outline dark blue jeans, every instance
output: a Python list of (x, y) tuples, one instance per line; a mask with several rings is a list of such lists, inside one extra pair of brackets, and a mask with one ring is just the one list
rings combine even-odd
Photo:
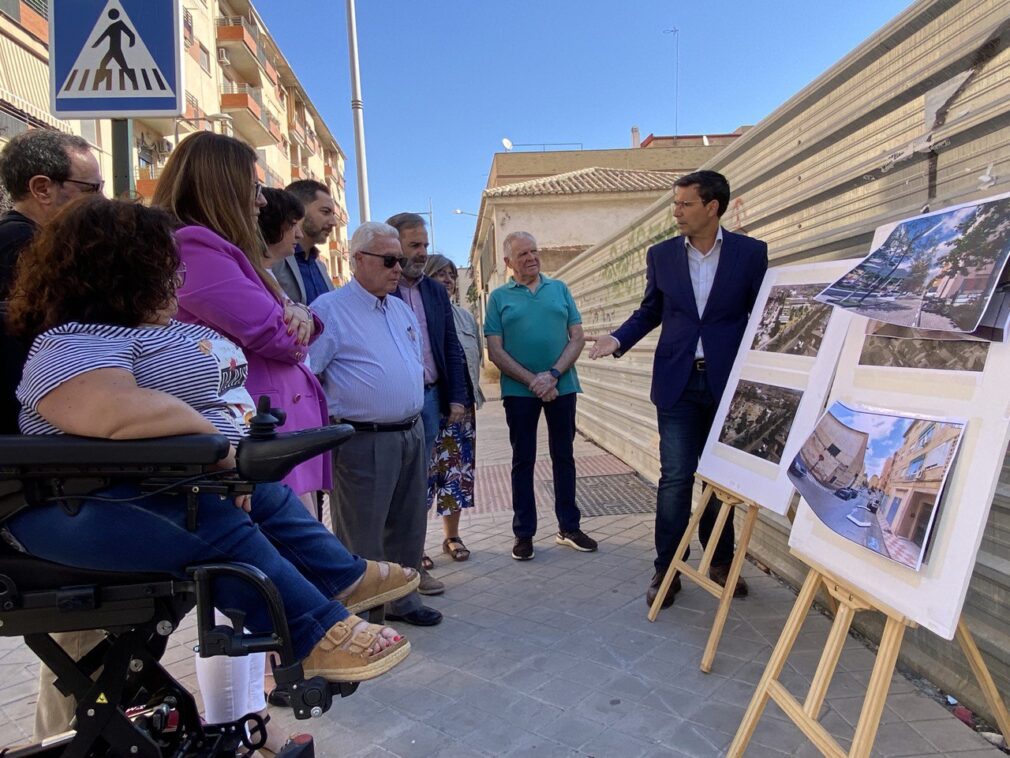
[[(655, 565), (656, 571), (665, 572), (671, 562), (690, 519), (694, 477), (716, 410), (716, 403), (710, 391), (705, 372), (694, 369), (682, 396), (671, 409), (658, 409), (658, 424), (660, 436), (660, 460), (661, 472), (657, 493), (657, 506), (655, 532), (656, 554)], [(727, 523), (713, 555), (712, 565), (728, 565), (733, 560), (734, 532), (732, 518)], [(707, 546), (720, 506), (719, 500), (712, 498), (699, 524), (699, 533), (702, 544)]]
[[(295, 654), (304, 659), (331, 626), (349, 616), (344, 606), (331, 599), (364, 574), (365, 561), (349, 553), (343, 545), (312, 516), (289, 488), (279, 484), (257, 485), (252, 497), (252, 512), (248, 514), (214, 495), (201, 496), (197, 531), (186, 530), (186, 502), (177, 496), (152, 496), (130, 503), (85, 502), (73, 517), (56, 504), (31, 509), (15, 516), (8, 524), (11, 532), (29, 554), (67, 565), (90, 569), (129, 572), (164, 572), (186, 579), (185, 567), (208, 562), (242, 562), (260, 569), (274, 582), (283, 600)], [(217, 608), (235, 608), (246, 612), (245, 627), (254, 632), (269, 632), (272, 628), (267, 610), (259, 595), (242, 582), (221, 578), (214, 587)], [(114, 498), (136, 495), (137, 489), (120, 485), (96, 494)]]
[(424, 403), (421, 413), (423, 425), (425, 453), (425, 467), (430, 469), (435, 442), (439, 431), (441, 422), (440, 397), (438, 385), (434, 384), (424, 388)]
[(534, 470), (537, 454), (537, 429), (542, 409), (547, 423), (550, 456), (552, 461), (555, 509), (560, 531), (569, 532), (579, 530), (581, 514), (576, 504), (576, 470), (573, 451), (575, 433), (576, 393), (569, 393), (547, 403), (535, 397), (505, 397), (503, 401), (513, 454), (511, 474), (514, 534), (518, 537), (533, 537), (536, 531), (537, 517), (534, 484)]

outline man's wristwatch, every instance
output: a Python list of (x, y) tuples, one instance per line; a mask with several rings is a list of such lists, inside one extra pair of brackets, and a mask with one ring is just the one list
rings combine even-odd
[(548, 372), (555, 380), (559, 380), (561, 376), (561, 372), (553, 367), (548, 370)]

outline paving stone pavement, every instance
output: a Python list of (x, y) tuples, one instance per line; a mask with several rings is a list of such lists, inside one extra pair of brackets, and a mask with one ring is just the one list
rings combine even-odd
[[(476, 508), (462, 517), (461, 532), (473, 557), (459, 564), (441, 552), (441, 526), (433, 517), (427, 543), (447, 593), (426, 601), (446, 614), (441, 626), (425, 629), (402, 626), (412, 643), (412, 655), (389, 675), (367, 683), (320, 719), (296, 723), (285, 710), (271, 709), (276, 728), (314, 733), (319, 757), (525, 756), (672, 757), (722, 755), (730, 742), (794, 600), (795, 592), (749, 563), (743, 568), (752, 594), (734, 603), (712, 672), (704, 675), (698, 668), (716, 602), (701, 589), (686, 584), (673, 607), (648, 623), (643, 593), (652, 571), (652, 516), (646, 513), (585, 518), (583, 528), (601, 541), (599, 553), (585, 554), (554, 544), (550, 502), (541, 503), (541, 526), (533, 562), (512, 561), (510, 518), (501, 508)], [(874, 756), (999, 756), (1003, 755), (900, 675), (894, 676), (874, 751)], [(0, 648), (0, 746), (26, 741), (31, 731), (38, 665), (21, 641), (2, 638)], [(852, 736), (874, 655), (858, 640), (848, 640), (825, 705), (821, 723), (846, 746)], [(768, 705), (747, 756), (815, 756), (819, 754), (773, 704)], [(831, 622), (825, 616), (811, 612), (782, 679), (800, 698), (806, 692)], [(479, 464), (501, 467), (510, 453), (500, 404), (492, 401), (479, 413)], [(165, 659), (170, 670), (195, 691), (192, 647), (196, 636), (191, 617), (173, 637)], [(580, 459), (606, 454), (581, 437), (575, 448)], [(614, 472), (627, 472), (615, 461)]]

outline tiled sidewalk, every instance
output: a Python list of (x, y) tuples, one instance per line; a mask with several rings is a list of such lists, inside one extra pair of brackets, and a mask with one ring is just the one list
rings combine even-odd
[[(672, 608), (661, 613), (656, 623), (647, 622), (644, 590), (651, 573), (652, 517), (649, 513), (585, 518), (584, 529), (602, 541), (598, 554), (582, 554), (554, 544), (549, 501), (543, 509), (536, 559), (525, 564), (511, 560), (510, 514), (499, 497), (462, 518), (462, 534), (473, 554), (468, 562), (454, 563), (440, 551), (442, 527), (432, 519), (428, 545), (436, 564), (435, 575), (447, 583), (446, 595), (427, 600), (447, 616), (440, 626), (428, 629), (404, 628), (414, 647), (409, 659), (388, 676), (366, 684), (320, 719), (296, 724), (287, 712), (272, 710), (278, 728), (313, 732), (319, 756), (572, 756), (718, 756), (727, 748), (796, 595), (779, 581), (745, 564), (751, 597), (735, 601), (711, 675), (697, 669), (716, 604), (703, 590), (687, 585)], [(894, 676), (874, 756), (1003, 755), (899, 675)], [(0, 639), (0, 746), (24, 740), (31, 728), (37, 667), (30, 652), (14, 639)], [(849, 639), (828, 697), (822, 723), (846, 745), (860, 708), (874, 656), (858, 641)], [(754, 756), (816, 756), (817, 752), (773, 705), (769, 706), (747, 753)], [(797, 694), (804, 694), (831, 622), (812, 612), (782, 679)], [(479, 414), (479, 460), (498, 471), (510, 458), (501, 405), (491, 402)], [(193, 687), (192, 622), (174, 636), (166, 657), (171, 669)], [(622, 464), (580, 438), (576, 455), (594, 465), (580, 468), (580, 476), (626, 475)]]

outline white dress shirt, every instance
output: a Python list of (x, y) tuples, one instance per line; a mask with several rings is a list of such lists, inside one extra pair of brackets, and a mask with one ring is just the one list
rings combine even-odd
[[(692, 286), (700, 318), (703, 314), (710, 295), (721, 253), (723, 235), (721, 225), (718, 230), (714, 245), (708, 253), (702, 253), (692, 245), (689, 239), (685, 237), (685, 243)], [(704, 358), (701, 339), (699, 338), (696, 350), (696, 358)]]

